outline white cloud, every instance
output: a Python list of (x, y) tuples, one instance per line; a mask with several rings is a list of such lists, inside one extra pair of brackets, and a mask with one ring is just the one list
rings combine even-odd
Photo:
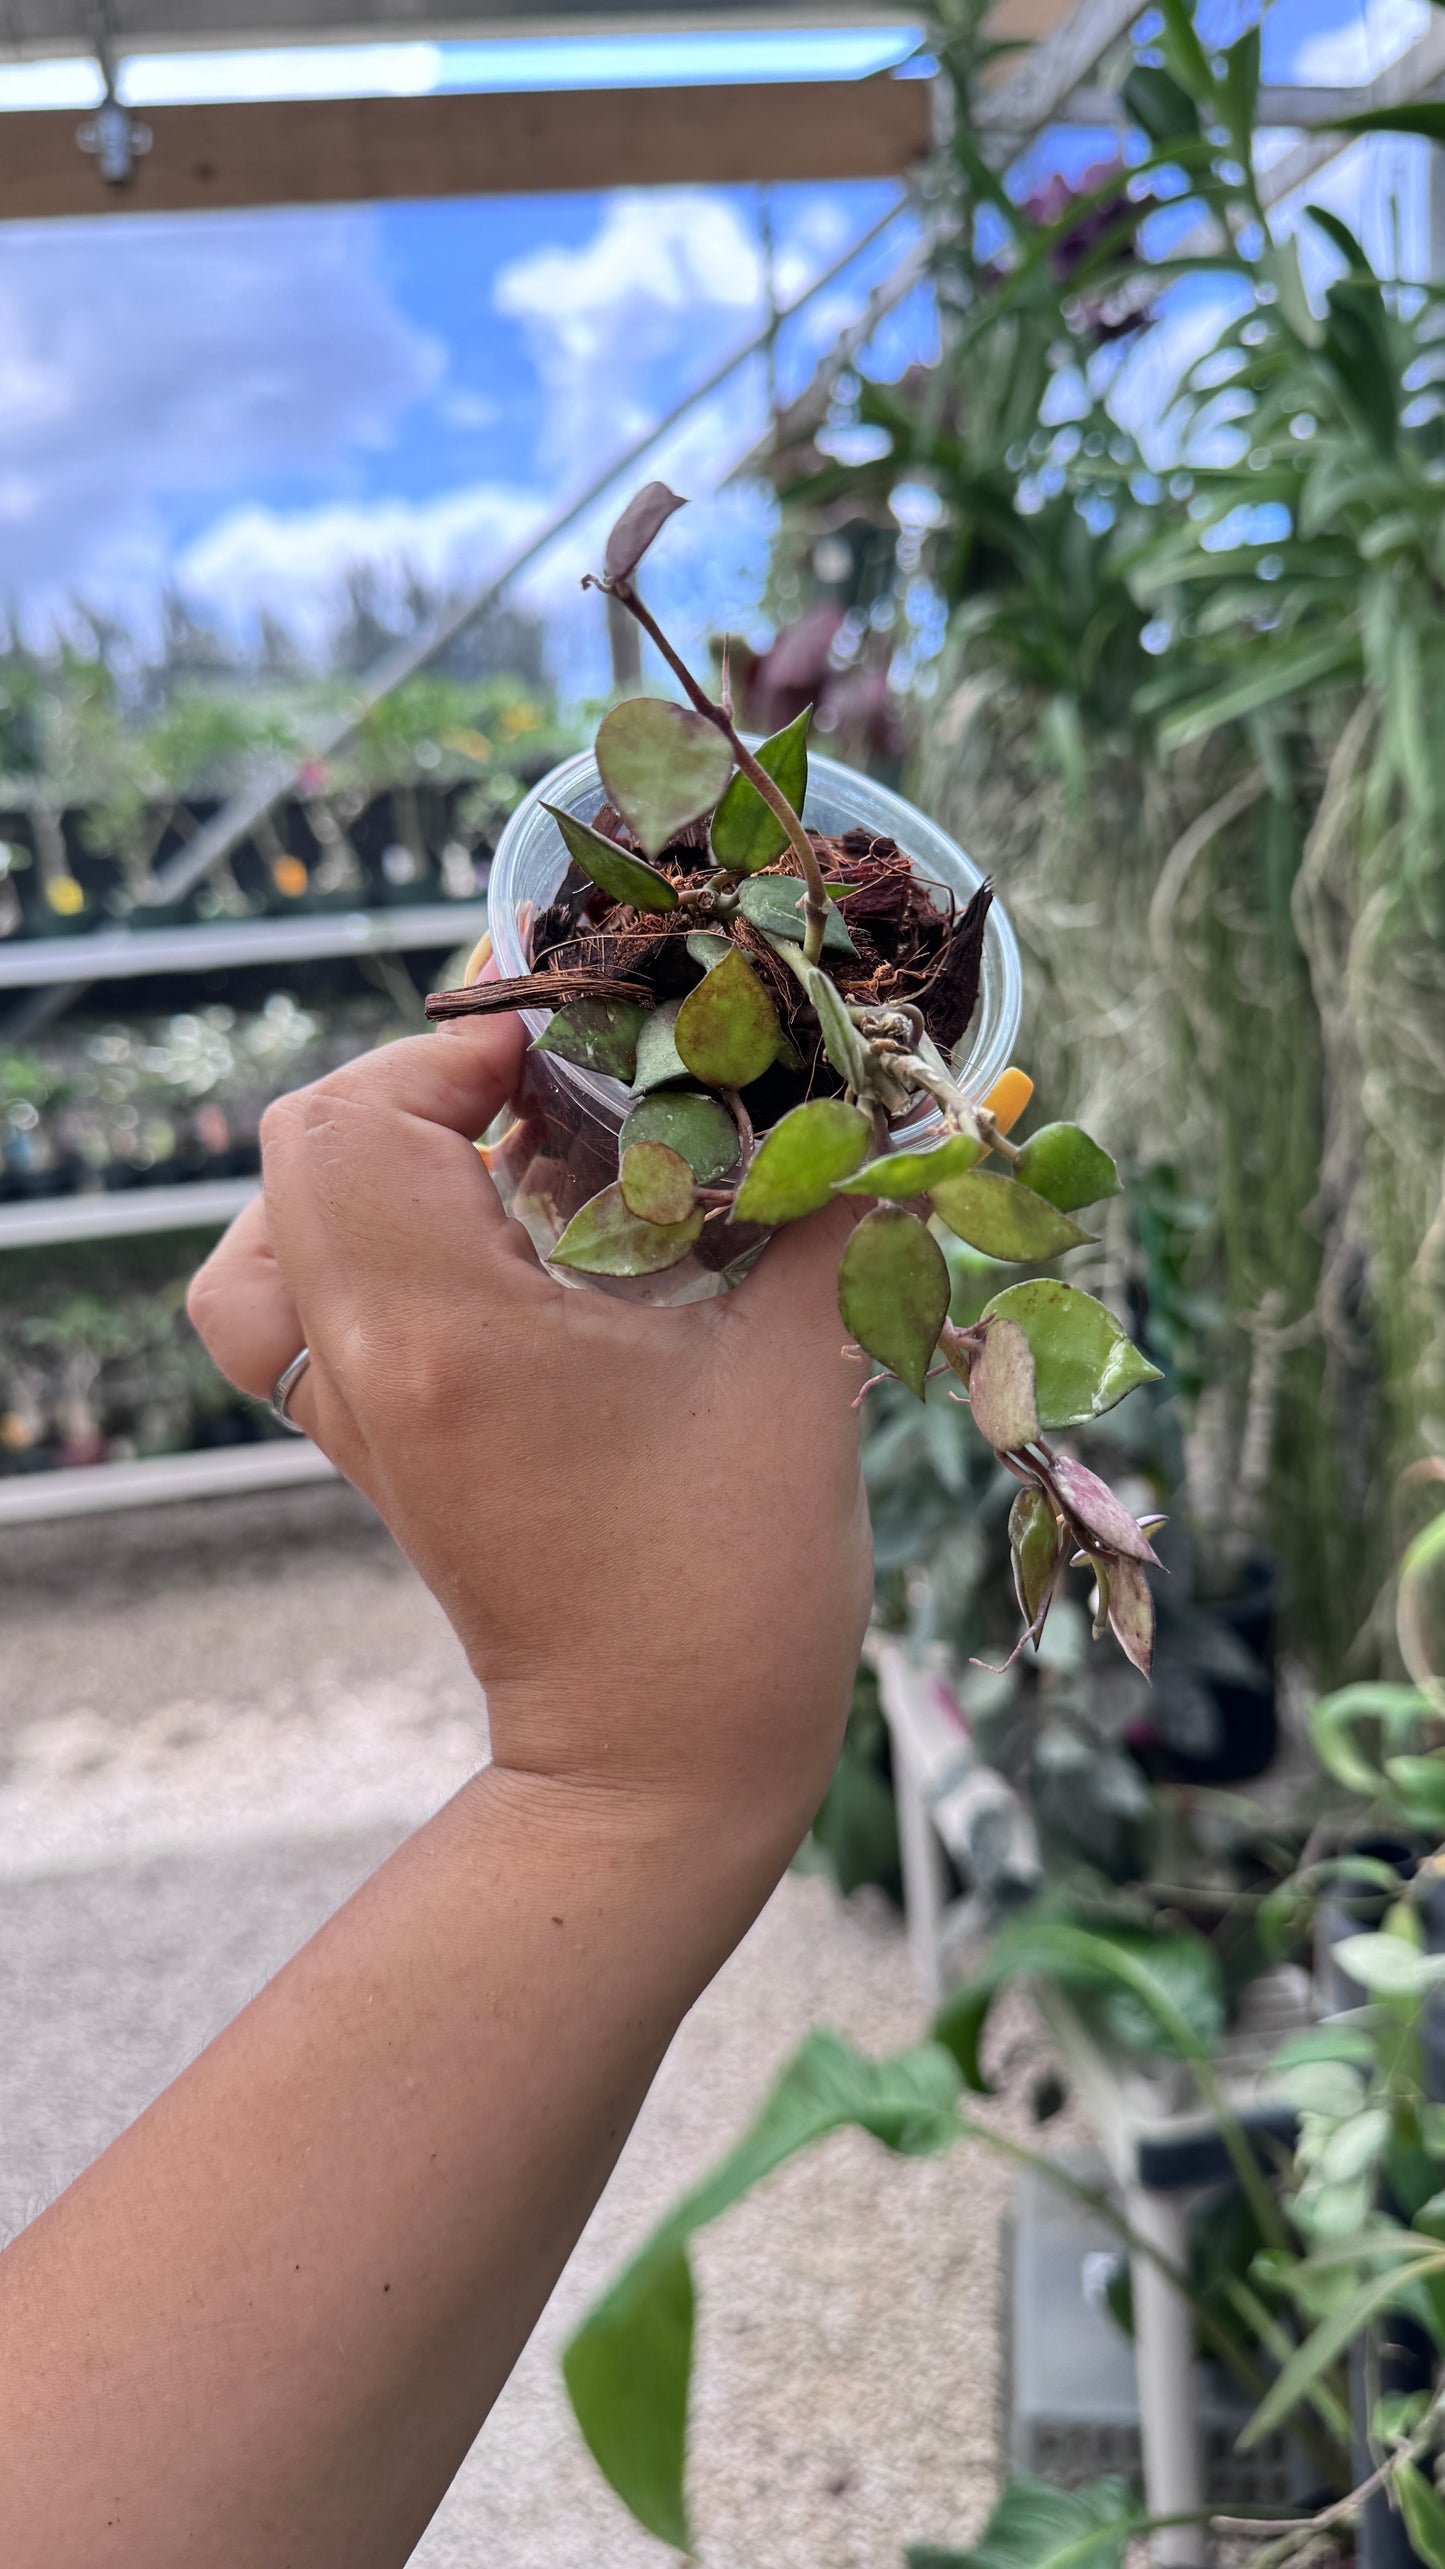
[(175, 574), (190, 599), (228, 622), (245, 629), (261, 611), (273, 612), (310, 641), (324, 636), (348, 571), (364, 565), (378, 576), (383, 598), (402, 596), (410, 572), (437, 586), (480, 585), (548, 514), (538, 494), (483, 483), (419, 504), (395, 499), (284, 512), (248, 504), (225, 515), (179, 557)]
[(77, 592), (113, 604), (165, 576), (174, 509), (213, 492), (218, 502), (273, 475), (326, 474), (359, 442), (387, 443), (405, 411), (444, 371), (444, 350), (400, 313), (378, 274), (373, 219), (363, 211), (16, 226), (0, 230), (0, 513), (4, 527), (0, 593), (52, 611)]
[(1429, 26), (1431, 18), (1430, 0), (1363, 0), (1356, 17), (1348, 24), (1309, 34), (1299, 41), (1288, 70), (1289, 79), (1303, 83), (1346, 84), (1368, 81), (1407, 50)]

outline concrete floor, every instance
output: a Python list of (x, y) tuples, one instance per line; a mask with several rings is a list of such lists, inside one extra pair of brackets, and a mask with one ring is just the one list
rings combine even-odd
[[(26, 1531), (8, 1539), (0, 1589), (0, 2234), (18, 2227), (156, 2092), (373, 1866), (477, 1761), (482, 1733), (475, 1687), (432, 1600), (350, 1492), (327, 1491)], [(1000, 2162), (973, 2146), (934, 2163), (902, 2164), (847, 2134), (784, 2172), (698, 2244), (699, 2344), (692, 2496), (708, 2569), (896, 2569), (906, 2540), (965, 2541), (979, 2528), (995, 2486), (1000, 2235), (1009, 2182)], [(558, 2377), (558, 2352), (577, 2315), (666, 2206), (735, 2136), (803, 2032), (826, 2021), (879, 2052), (916, 2039), (922, 2025), (897, 1921), (867, 1895), (845, 1908), (820, 1880), (791, 1877), (680, 2033), (620, 2166), (521, 2365), (414, 2559), (425, 2569), (644, 2569), (665, 2559), (602, 2485), (572, 2426)]]

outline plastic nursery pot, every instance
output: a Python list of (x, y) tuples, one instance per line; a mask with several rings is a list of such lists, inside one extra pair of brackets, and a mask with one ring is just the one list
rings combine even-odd
[[(617, 1176), (619, 1131), (632, 1100), (622, 1083), (549, 1055), (528, 1051), (510, 1128), (487, 1150), (488, 1165), (502, 1197), (545, 1260), (577, 1210)], [(496, 850), (489, 887), (489, 920), (498, 972), (509, 978), (530, 970), (530, 924), (556, 895), (567, 868), (567, 852), (543, 799), (590, 822), (605, 799), (591, 752), (574, 756), (541, 781), (512, 814)], [(834, 761), (811, 755), (804, 816), (811, 827), (835, 836), (855, 827), (895, 839), (939, 907), (966, 903), (984, 878), (952, 839), (899, 796)], [(1012, 927), (996, 899), (987, 919), (978, 1001), (958, 1082), (968, 1098), (982, 1101), (1010, 1061), (1021, 1009), (1021, 967)], [(724, 1217), (708, 1223), (689, 1258), (654, 1278), (613, 1280), (553, 1269), (559, 1280), (651, 1305), (671, 1307), (716, 1295), (740, 1281), (770, 1236), (756, 1227), (731, 1226)], [(915, 1147), (940, 1127), (941, 1111), (931, 1099), (893, 1129), (891, 1147)], [(543, 1033), (550, 1012), (533, 1008), (520, 1012), (531, 1039)]]

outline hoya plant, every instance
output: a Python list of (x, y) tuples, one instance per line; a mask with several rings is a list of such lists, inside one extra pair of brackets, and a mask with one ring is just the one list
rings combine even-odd
[(537, 1049), (626, 1083), (633, 1099), (620, 1131), (617, 1175), (575, 1213), (550, 1252), (556, 1266), (598, 1279), (654, 1277), (690, 1257), (707, 1231), (725, 1226), (738, 1251), (843, 1196), (860, 1209), (839, 1261), (838, 1306), (851, 1342), (921, 1400), (932, 1372), (951, 1372), (981, 1434), (1019, 1484), (1009, 1535), (1025, 1640), (1039, 1638), (1065, 1562), (1093, 1569), (1097, 1617), (1146, 1675), (1154, 1645), (1148, 1532), (1098, 1476), (1048, 1437), (1091, 1422), (1156, 1372), (1102, 1302), (1060, 1280), (1032, 1275), (1003, 1286), (967, 1328), (949, 1319), (950, 1275), (934, 1221), (991, 1258), (1037, 1269), (1092, 1237), (1076, 1216), (1119, 1188), (1113, 1159), (1074, 1123), (1054, 1122), (1013, 1143), (1008, 1098), (971, 1099), (957, 1078), (978, 996), (990, 887), (941, 908), (904, 848), (856, 829), (834, 838), (805, 825), (808, 712), (754, 750), (735, 723), (725, 658), (716, 702), (688, 669), (637, 592), (636, 567), (681, 500), (657, 481), (638, 492), (611, 532), (598, 585), (639, 622), (680, 684), (686, 703), (641, 696), (612, 707), (594, 747), (606, 801), (590, 823), (550, 804), (569, 862), (558, 896), (531, 928), (530, 973), (433, 996), (431, 1017), (543, 1004), (552, 1009)]

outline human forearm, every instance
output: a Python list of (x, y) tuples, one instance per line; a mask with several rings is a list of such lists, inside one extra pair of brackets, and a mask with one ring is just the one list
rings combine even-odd
[(15, 2569), (216, 2561), (227, 2569), (380, 2569), (405, 2561), (509, 2371), (613, 2162), (676, 2024), (753, 1913), (790, 1850), (794, 1813), (708, 1813), (487, 1770), (392, 1859), (130, 2131), (0, 2259), (0, 2403), (6, 2453), (26, 2462), (0, 2479), (0, 2555)]

